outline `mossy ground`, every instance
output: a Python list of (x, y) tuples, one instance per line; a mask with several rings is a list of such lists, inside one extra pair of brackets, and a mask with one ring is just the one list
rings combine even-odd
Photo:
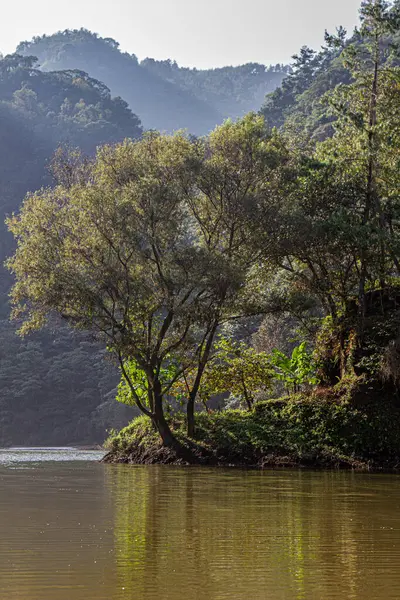
[[(400, 408), (392, 398), (372, 391), (369, 398), (364, 394), (362, 402), (353, 402), (358, 395), (342, 384), (335, 388), (319, 390), (311, 394), (300, 394), (277, 400), (270, 400), (257, 403), (252, 411), (232, 410), (209, 413), (199, 413), (196, 417), (196, 440), (188, 440), (185, 436), (185, 420), (183, 415), (175, 415), (171, 424), (176, 435), (185, 444), (190, 445), (196, 454), (200, 464), (226, 465), (261, 468), (275, 466), (295, 466), (329, 468), (386, 469), (400, 469)], [(172, 451), (163, 447), (149, 420), (140, 416), (119, 433), (112, 433), (107, 441), (108, 454), (106, 461), (144, 464), (161, 463), (182, 463)]]

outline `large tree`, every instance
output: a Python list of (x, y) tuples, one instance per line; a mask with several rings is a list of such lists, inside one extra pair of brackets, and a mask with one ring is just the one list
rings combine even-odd
[(17, 278), (12, 293), (15, 318), (23, 319), (22, 334), (40, 328), (54, 312), (81, 329), (90, 331), (106, 340), (109, 349), (116, 356), (134, 402), (153, 422), (166, 445), (183, 451), (170, 429), (164, 413), (164, 399), (177, 379), (189, 369), (195, 372), (188, 400), (188, 434), (194, 435), (194, 404), (204, 370), (212, 354), (217, 330), (228, 321), (261, 311), (254, 289), (261, 254), (254, 243), (254, 224), (260, 221), (261, 212), (276, 204), (278, 172), (288, 157), (277, 136), (267, 132), (262, 118), (251, 115), (236, 124), (228, 122), (214, 131), (207, 140), (191, 140), (181, 133), (171, 137), (151, 134), (140, 141), (100, 149), (94, 162), (81, 164), (74, 153), (70, 161), (64, 159), (58, 169), (60, 185), (28, 196), (19, 215), (9, 220), (9, 226), (18, 241), (17, 251), (8, 264)]

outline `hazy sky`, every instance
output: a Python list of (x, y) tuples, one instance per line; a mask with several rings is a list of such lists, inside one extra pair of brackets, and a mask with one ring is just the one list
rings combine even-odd
[(177, 60), (180, 64), (202, 68), (249, 62), (276, 63), (289, 61), (291, 55), (305, 44), (317, 48), (321, 45), (325, 28), (331, 31), (340, 24), (351, 30), (357, 22), (360, 0), (66, 0), (3, 0), (2, 13), (0, 23), (0, 51), (4, 53), (13, 52), (18, 42), (45, 33), (49, 34), (61, 29), (85, 27), (105, 37), (112, 37), (119, 41), (123, 50), (137, 55), (140, 59), (150, 56), (160, 59), (169, 58)]

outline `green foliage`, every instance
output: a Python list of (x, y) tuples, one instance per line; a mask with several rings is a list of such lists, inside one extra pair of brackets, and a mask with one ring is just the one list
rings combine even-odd
[(275, 91), (267, 95), (261, 112), (271, 126), (284, 127), (290, 137), (294, 136), (298, 141), (311, 140), (313, 144), (332, 136), (335, 117), (327, 108), (325, 94), (332, 91), (338, 86), (353, 83), (354, 59), (358, 55), (361, 64), (367, 65), (370, 40), (365, 39), (373, 19), (379, 23), (380, 32), (384, 34), (381, 45), (384, 61), (388, 61), (392, 66), (399, 66), (398, 44), (400, 39), (400, 24), (398, 3), (378, 1), (362, 2), (361, 19), (361, 27), (357, 29), (348, 37), (346, 32), (341, 26), (334, 35), (325, 34), (325, 46), (318, 52), (304, 46), (298, 55), (294, 55), (291, 71)]
[(289, 131), (293, 128), (300, 131), (307, 136), (319, 139), (326, 137), (331, 131), (329, 124), (332, 119), (326, 115), (326, 111), (321, 104), (321, 98), (329, 90), (341, 83), (349, 83), (350, 75), (338, 59), (344, 42), (345, 31), (339, 28), (338, 33), (342, 41), (340, 45), (331, 44), (327, 37), (327, 45), (318, 53), (307, 47), (301, 48), (300, 54), (294, 56), (290, 72), (283, 81), (281, 86), (267, 96), (262, 107), (261, 112), (270, 126), (282, 127), (285, 123)]
[[(271, 388), (272, 380), (274, 374), (268, 356), (264, 353), (259, 353), (253, 348), (244, 343), (240, 343), (228, 338), (220, 337), (215, 345), (213, 357), (206, 367), (198, 393), (198, 398), (206, 406), (213, 397), (226, 394), (230, 394), (240, 400), (251, 411), (256, 395), (267, 391)], [(193, 377), (193, 373), (185, 373), (185, 377), (176, 383), (171, 392), (175, 397), (184, 398), (188, 391), (188, 384)]]
[[(198, 444), (204, 448), (206, 457), (211, 455), (221, 464), (265, 466), (278, 464), (366, 468), (397, 467), (399, 459), (400, 433), (399, 408), (385, 397), (377, 398), (374, 402), (356, 407), (350, 402), (339, 398), (343, 393), (343, 387), (337, 390), (337, 398), (312, 397), (299, 394), (289, 398), (256, 403), (252, 411), (231, 410), (199, 414), (197, 420)], [(156, 462), (159, 443), (149, 423), (139, 418), (120, 432), (111, 436), (106, 444), (116, 459), (128, 460), (131, 455), (137, 459), (152, 456)], [(184, 421), (176, 418), (173, 424), (179, 436), (184, 436)], [(346, 392), (351, 399), (353, 386), (353, 381)], [(137, 452), (139, 444), (142, 450)]]
[[(397, 386), (398, 302), (400, 241), (399, 178), (400, 117), (398, 52), (399, 22), (392, 5), (379, 0), (362, 3), (361, 26), (349, 41), (343, 29), (326, 38), (326, 47), (318, 54), (305, 47), (294, 59), (293, 69), (278, 91), (269, 97), (264, 112), (270, 124), (284, 125), (281, 133), (267, 128), (263, 117), (251, 114), (237, 122), (227, 121), (205, 138), (197, 139), (180, 132), (172, 137), (150, 132), (139, 143), (131, 140), (113, 146), (127, 131), (133, 139), (141, 133), (139, 122), (121, 99), (112, 99), (108, 88), (79, 69), (104, 64), (108, 84), (129, 86), (139, 74), (149, 86), (133, 86), (139, 95), (150, 88), (158, 102), (169, 89), (174, 113), (191, 122), (193, 111), (198, 113), (197, 129), (204, 132), (219, 114), (208, 110), (209, 93), (220, 107), (229, 105), (229, 95), (244, 106), (249, 98), (241, 82), (254, 92), (269, 74), (259, 65), (224, 71), (225, 83), (217, 85), (218, 76), (149, 60), (140, 66), (135, 56), (122, 55), (115, 40), (101, 38), (86, 31), (68, 31), (21, 45), (21, 53), (0, 61), (0, 118), (4, 126), (3, 208), (14, 207), (16, 194), (30, 187), (41, 191), (27, 196), (20, 215), (7, 221), (19, 245), (9, 264), (17, 278), (12, 293), (16, 317), (25, 319), (21, 331), (36, 330), (53, 317), (54, 312), (104, 340), (117, 358), (124, 378), (118, 395), (124, 404), (136, 404), (168, 438), (168, 426), (163, 414), (170, 394), (179, 383), (178, 398), (187, 401), (188, 436), (193, 439), (194, 400), (231, 392), (245, 400), (251, 410), (256, 395), (270, 387), (272, 365), (278, 378), (290, 391), (316, 384), (315, 365), (305, 343), (316, 344), (324, 384), (360, 374), (378, 379), (381, 371)], [(259, 314), (289, 317), (302, 342), (289, 357), (277, 350), (268, 358), (241, 344), (217, 345), (218, 334), (230, 328), (254, 331)], [(59, 183), (53, 188), (42, 187), (44, 161), (60, 140), (68, 140), (89, 150), (106, 139), (110, 144), (99, 149), (95, 159), (83, 159), (82, 151), (58, 151), (53, 167)], [(37, 49), (46, 67), (77, 61), (73, 70), (42, 73), (28, 53)], [(189, 103), (190, 89), (202, 82), (201, 101)]]
[[(17, 251), (7, 264), (17, 278), (12, 293), (15, 318), (22, 318), (21, 334), (40, 329), (55, 312), (76, 326), (104, 340), (117, 359), (136, 405), (161, 427), (167, 428), (163, 415), (164, 400), (177, 378), (187, 371), (198, 370), (188, 400), (188, 412), (193, 405), (204, 370), (213, 353), (215, 336), (220, 326), (230, 320), (239, 320), (260, 311), (257, 270), (261, 260), (253, 245), (255, 217), (274, 205), (282, 158), (286, 160), (287, 152), (277, 135), (266, 131), (262, 117), (252, 114), (235, 123), (227, 122), (203, 140), (193, 140), (182, 133), (168, 136), (152, 133), (137, 142), (126, 140), (123, 144), (99, 148), (95, 161), (80, 164), (75, 153), (64, 158), (59, 172), (64, 176), (58, 186), (28, 195), (19, 215), (9, 219), (8, 224), (18, 243)], [(142, 400), (146, 394), (150, 396), (147, 407)], [(130, 369), (134, 380), (130, 378), (125, 365)], [(148, 384), (143, 388), (143, 372)], [(171, 374), (171, 364), (178, 374)]]
[[(150, 410), (149, 398), (151, 397), (148, 378), (144, 369), (139, 366), (138, 361), (131, 360), (124, 363), (124, 368), (127, 378), (122, 374), (118, 388), (116, 400), (121, 403), (130, 406), (137, 406), (136, 398), (138, 398), (141, 404)], [(163, 388), (168, 388), (171, 381), (174, 381), (179, 374), (179, 366), (167, 357), (165, 362), (161, 367), (158, 374)]]
[[(334, 135), (317, 145), (315, 152), (301, 145), (298, 139), (292, 138), (290, 143), (310, 156), (308, 161), (303, 154), (297, 166), (297, 186), (289, 191), (291, 202), (283, 218), (285, 225), (286, 258), (279, 257), (277, 263), (282, 271), (277, 271), (276, 282), (284, 281), (285, 289), (308, 292), (322, 309), (321, 317), (330, 316), (333, 332), (325, 354), (331, 364), (324, 371), (332, 370), (328, 380), (332, 382), (333, 375), (339, 378), (354, 369), (377, 377), (383, 352), (382, 346), (371, 341), (372, 321), (379, 319), (375, 310), (369, 315), (376, 298), (380, 299), (382, 316), (387, 320), (393, 309), (386, 305), (386, 298), (398, 284), (400, 273), (399, 251), (400, 245), (398, 180), (400, 103), (398, 92), (400, 72), (393, 49), (387, 42), (398, 30), (398, 24), (385, 2), (363, 4), (361, 26), (354, 39), (340, 52), (352, 78), (352, 83), (337, 86), (325, 99), (327, 113), (335, 120)], [(398, 336), (397, 330), (391, 327), (392, 342)], [(307, 64), (311, 61), (309, 54), (302, 57)], [(335, 50), (343, 45), (338, 40)]]
[(0, 105), (21, 120), (33, 133), (45, 139), (48, 145), (49, 158), (53, 147), (62, 142), (79, 146), (86, 151), (92, 151), (99, 144), (120, 141), (126, 137), (136, 138), (141, 135), (141, 127), (139, 119), (131, 111), (121, 98), (112, 98), (110, 91), (104, 84), (90, 77), (84, 72), (76, 69), (53, 72), (42, 72), (36, 65), (36, 59), (15, 54), (7, 56), (0, 60)]
[(104, 439), (104, 432), (112, 427), (121, 428), (135, 416), (135, 410), (115, 404), (115, 390), (118, 383), (118, 373), (112, 364), (106, 360), (99, 346), (81, 335), (58, 325), (56, 331), (44, 332), (23, 340), (16, 336), (14, 326), (4, 321), (0, 321), (0, 331), (2, 342), (0, 354), (0, 446), (51, 446), (75, 444), (101, 444)]
[(312, 385), (318, 385), (318, 380), (316, 376), (316, 366), (313, 361), (312, 354), (308, 352), (306, 342), (302, 343), (293, 349), (291, 356), (287, 356), (282, 352), (276, 349), (272, 353), (269, 358), (271, 364), (276, 368), (275, 377), (278, 380), (283, 382), (288, 392), (295, 392), (299, 391), (300, 387), (305, 384)]
[(67, 330), (62, 323), (52, 323), (51, 328), (29, 341), (19, 339), (15, 334), (16, 327), (9, 324), (9, 293), (12, 281), (3, 266), (4, 261), (14, 250), (13, 241), (3, 223), (5, 217), (18, 209), (27, 191), (39, 189), (52, 183), (48, 168), (53, 153), (60, 143), (66, 142), (92, 154), (98, 144), (120, 142), (127, 136), (137, 137), (141, 135), (140, 122), (121, 99), (112, 98), (107, 87), (82, 72), (44, 72), (39, 69), (34, 58), (11, 55), (0, 60), (0, 221), (0, 329), (3, 342), (3, 351), (0, 360), (0, 445), (47, 445), (102, 442), (104, 431), (111, 426), (120, 427), (130, 419), (135, 411), (114, 404), (115, 391), (118, 381), (118, 371), (110, 362), (104, 362), (104, 354), (98, 346)]
[[(145, 372), (138, 365), (136, 361), (130, 361), (129, 363), (125, 363), (125, 369), (131, 382), (132, 382), (136, 395), (142, 404), (146, 406), (148, 403), (148, 384)], [(121, 403), (130, 406), (135, 406), (136, 404), (135, 399), (126, 379), (123, 376), (118, 386), (118, 391), (116, 400)]]
[(110, 431), (108, 438), (104, 443), (104, 447), (109, 450), (118, 453), (123, 453), (128, 452), (131, 446), (145, 444), (149, 446), (159, 443), (159, 437), (148, 419), (143, 415), (138, 417), (127, 426), (120, 431)]

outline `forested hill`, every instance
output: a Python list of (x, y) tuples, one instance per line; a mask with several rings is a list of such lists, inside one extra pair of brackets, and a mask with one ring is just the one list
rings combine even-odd
[(158, 61), (148, 58), (141, 62), (141, 66), (154, 73), (166, 80), (172, 82), (195, 95), (208, 104), (213, 106), (226, 118), (233, 118), (258, 109), (264, 98), (265, 94), (272, 92), (282, 83), (283, 79), (290, 70), (288, 66), (279, 64), (268, 67), (259, 63), (249, 63), (235, 67), (229, 66), (221, 68), (202, 70), (180, 67), (177, 63), (170, 60)]
[(102, 441), (106, 427), (120, 424), (121, 420), (118, 415), (109, 414), (114, 410), (114, 391), (117, 380), (117, 371), (105, 363), (96, 345), (89, 343), (62, 326), (55, 331), (24, 339), (18, 338), (15, 333), (16, 326), (9, 323), (8, 296), (11, 280), (3, 265), (5, 258), (12, 253), (13, 241), (4, 224), (5, 216), (18, 210), (26, 193), (52, 183), (48, 167), (52, 155), (60, 143), (81, 147), (86, 153), (93, 153), (98, 144), (121, 141), (127, 136), (135, 138), (142, 134), (141, 123), (121, 98), (113, 98), (105, 85), (76, 70), (60, 72), (44, 73), (37, 69), (33, 58), (13, 55), (0, 60), (0, 304), (0, 327), (2, 343), (0, 354), (0, 446), (11, 444), (21, 445), (56, 444)]
[(258, 110), (264, 96), (279, 86), (288, 69), (281, 65), (270, 67), (254, 63), (237, 67), (228, 67), (220, 69), (202, 70), (182, 68), (172, 61), (157, 61), (150, 59), (139, 62), (136, 56), (121, 52), (118, 43), (110, 38), (103, 38), (82, 28), (81, 30), (68, 30), (49, 36), (36, 37), (30, 42), (21, 42), (16, 52), (25, 55), (37, 56), (44, 71), (71, 69), (80, 69), (106, 84), (114, 94), (125, 99), (135, 113), (139, 115), (145, 128), (171, 131), (184, 128), (197, 135), (207, 133), (226, 118), (236, 118), (251, 110)]
[[(333, 118), (324, 99), (327, 92), (331, 92), (340, 84), (349, 84), (351, 80), (351, 72), (343, 65), (342, 54), (343, 50), (351, 43), (359, 44), (358, 34), (351, 32), (351, 36), (342, 28), (338, 28), (337, 32), (333, 35), (326, 34), (326, 43), (318, 52), (306, 46), (302, 47), (299, 53), (293, 57), (293, 62), (288, 74), (283, 80), (282, 84), (266, 96), (261, 112), (270, 126), (282, 127), (284, 124), (318, 141), (331, 136), (333, 132), (332, 125)], [(400, 19), (396, 20), (392, 34), (386, 36), (385, 45), (397, 48), (397, 57), (391, 53), (391, 61), (393, 65), (400, 64)], [(391, 10), (400, 14), (400, 0), (396, 0), (392, 6)]]
[[(326, 113), (326, 108), (321, 101), (325, 93), (334, 89), (339, 83), (349, 83), (351, 77), (349, 72), (344, 66), (340, 57), (341, 49), (325, 47), (319, 53), (305, 46), (293, 58), (292, 70), (275, 91), (267, 95), (261, 111), (270, 126), (282, 127), (286, 123), (290, 122), (318, 137), (325, 137), (331, 133), (329, 126), (330, 119)], [(345, 35), (345, 31), (340, 31), (341, 36)]]
[[(36, 68), (36, 58), (11, 55), (0, 60), (0, 208), (2, 216), (17, 209), (27, 191), (37, 189), (50, 181), (46, 166), (58, 145), (63, 144), (80, 147), (85, 153), (92, 153), (99, 144), (118, 142), (127, 137), (138, 138), (142, 132), (141, 122), (121, 98), (112, 98), (109, 89), (102, 83), (77, 70), (45, 73)], [(2, 234), (0, 263), (10, 249), (8, 239)], [(0, 291), (5, 292), (4, 275), (0, 279)], [(8, 315), (8, 310), (1, 309), (0, 315)], [(0, 226), (4, 233), (5, 228), (1, 217)], [(3, 296), (0, 306), (5, 302)]]

